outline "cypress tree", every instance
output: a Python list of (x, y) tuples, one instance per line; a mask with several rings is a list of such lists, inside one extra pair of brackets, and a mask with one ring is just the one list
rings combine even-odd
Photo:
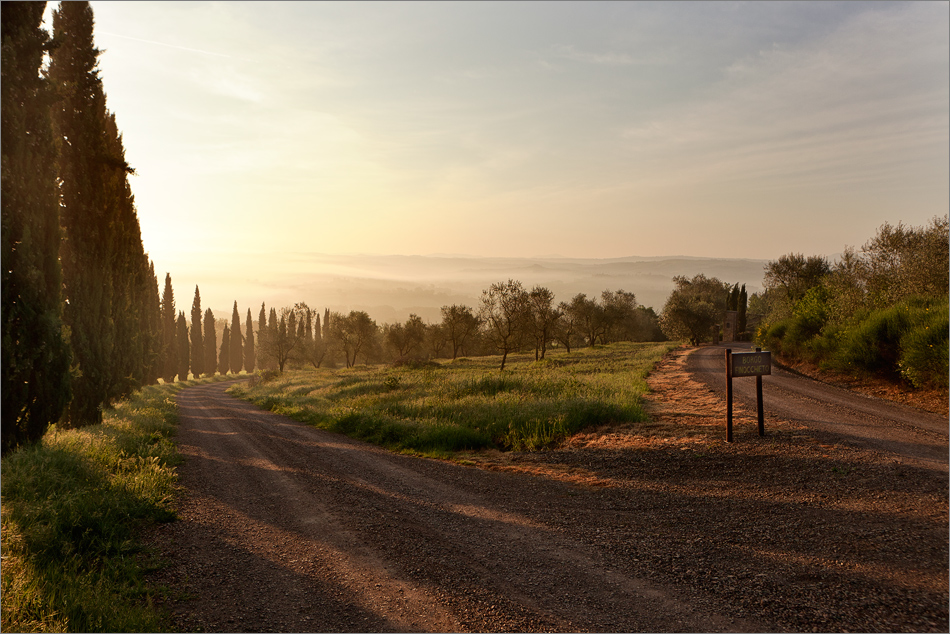
[[(274, 350), (274, 344), (277, 340), (278, 334), (278, 326), (276, 310), (272, 307), (268, 314), (268, 324), (265, 332), (267, 340), (271, 343), (267, 346), (270, 350)], [(267, 369), (277, 369), (277, 359), (270, 354), (267, 358)], [(264, 338), (259, 336), (259, 340)]]
[(167, 272), (161, 305), (161, 315), (163, 338), (163, 364), (162, 377), (166, 383), (172, 382), (177, 372), (178, 367), (176, 333), (176, 313), (173, 288), (170, 273)]
[(104, 137), (108, 154), (100, 159), (102, 165), (105, 201), (109, 208), (107, 214), (112, 220), (108, 231), (111, 244), (110, 272), (113, 296), (111, 306), (114, 331), (113, 369), (111, 398), (125, 397), (144, 383), (148, 354), (149, 338), (142, 326), (141, 303), (148, 291), (148, 262), (142, 242), (140, 227), (128, 176), (135, 171), (126, 163), (122, 136), (118, 130), (114, 114), (107, 111), (103, 123)]
[(222, 340), (218, 360), (218, 373), (225, 375), (229, 372), (230, 366), (230, 332), (228, 324), (225, 324), (222, 336)]
[(246, 321), (246, 334), (244, 344), (244, 367), (247, 372), (253, 372), (256, 364), (255, 353), (255, 345), (253, 329), (253, 323), (250, 309), (248, 309)]
[[(286, 336), (293, 338), (297, 331), (297, 326), (296, 311), (291, 311), (288, 316), (287, 320), (286, 331)], [(282, 340), (285, 338), (282, 336)]]
[(230, 341), (229, 366), (233, 374), (239, 374), (243, 366), (243, 355), (242, 336), (240, 320), (236, 300), (234, 303), (230, 331)]
[(214, 315), (212, 311), (209, 307), (205, 312), (204, 319), (204, 332), (203, 336), (204, 356), (203, 365), (206, 376), (214, 376), (217, 368), (217, 347)]
[(307, 308), (305, 313), (306, 317), (305, 324), (305, 332), (304, 334), (306, 343), (313, 340), (313, 334), (312, 313), (314, 312)]
[(54, 97), (47, 80), (40, 76), (43, 55), (50, 43), (47, 32), (41, 28), (45, 3), (14, 2), (2, 4), (2, 101), (0, 107), (2, 119), (2, 229), (2, 275), (0, 283), (2, 315), (2, 370), (0, 382), (0, 422), (3, 454), (19, 445), (36, 441), (63, 412), (70, 398), (69, 381), (70, 352), (62, 331), (59, 199), (56, 182), (56, 153), (49, 110)]
[(157, 277), (154, 270), (154, 263), (149, 260), (146, 284), (147, 288), (143, 301), (144, 305), (142, 314), (143, 326), (148, 342), (144, 384), (149, 385), (156, 383), (161, 376), (162, 360), (162, 347), (163, 343), (161, 313), (161, 302), (159, 294)]
[(323, 323), (323, 341), (329, 341), (329, 331), (330, 313), (328, 308), (325, 308), (324, 318)]
[(64, 320), (69, 327), (73, 359), (78, 371), (73, 383), (73, 398), (68, 409), (68, 425), (79, 426), (101, 422), (103, 405), (113, 392), (114, 341), (112, 260), (114, 245), (111, 232), (115, 222), (114, 207), (107, 199), (106, 177), (114, 168), (103, 128), (106, 119), (105, 98), (97, 68), (99, 52), (93, 42), (93, 14), (88, 2), (62, 2), (52, 16), (56, 47), (52, 50), (48, 76), (62, 98), (54, 107), (53, 126), (59, 150), (58, 170), (61, 198), (61, 221), (64, 232), (61, 260), (66, 298)]
[(737, 326), (737, 332), (742, 333), (746, 331), (747, 325), (747, 320), (748, 298), (745, 284), (743, 284), (740, 291), (738, 303)]
[(196, 284), (195, 295), (191, 311), (191, 326), (190, 330), (191, 344), (191, 372), (195, 378), (201, 377), (205, 370), (204, 359), (205, 357), (202, 339), (202, 326), (201, 321), (202, 315), (199, 287)]
[(190, 363), (190, 353), (189, 336), (186, 318), (182, 310), (178, 315), (176, 329), (177, 331), (176, 338), (178, 345), (178, 364), (177, 373), (179, 381), (187, 381)]
[(321, 335), (321, 323), (319, 315), (315, 310), (314, 315), (315, 322), (313, 330), (313, 337), (314, 341), (318, 343), (322, 340)]

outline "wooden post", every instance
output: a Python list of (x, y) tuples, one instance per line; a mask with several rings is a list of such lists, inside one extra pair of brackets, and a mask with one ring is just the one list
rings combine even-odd
[(727, 387), (727, 429), (726, 442), (733, 442), (733, 400), (732, 355), (732, 349), (725, 349)]
[[(759, 437), (764, 437), (764, 417), (763, 394), (763, 381), (762, 376), (760, 373), (756, 378), (757, 408), (758, 430)], [(757, 347), (755, 352), (761, 352), (761, 348)]]

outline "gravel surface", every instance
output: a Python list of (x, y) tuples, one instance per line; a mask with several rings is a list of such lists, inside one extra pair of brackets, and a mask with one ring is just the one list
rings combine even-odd
[(766, 439), (756, 436), (753, 411), (738, 407), (735, 444), (721, 441), (725, 407), (715, 390), (690, 375), (684, 350), (663, 360), (651, 380), (652, 436), (638, 435), (634, 429), (607, 428), (576, 436), (561, 450), (537, 453), (471, 455), (460, 464), (402, 456), (293, 422), (227, 396), (221, 383), (191, 388), (180, 394), (181, 494), (178, 521), (156, 529), (150, 538), (168, 564), (153, 575), (152, 584), (169, 588), (163, 601), (175, 628), (185, 631), (948, 631), (948, 484), (945, 470), (908, 463), (893, 453), (848, 445), (841, 439), (810, 431), (801, 421), (769, 419)]

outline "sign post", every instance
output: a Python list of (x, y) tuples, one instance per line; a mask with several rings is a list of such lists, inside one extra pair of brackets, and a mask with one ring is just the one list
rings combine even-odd
[(758, 430), (759, 436), (764, 436), (764, 413), (762, 387), (762, 375), (771, 375), (771, 352), (762, 352), (760, 347), (754, 352), (733, 354), (731, 349), (726, 349), (727, 399), (727, 442), (732, 442), (733, 402), (733, 396), (732, 381), (733, 377), (743, 377), (756, 376), (756, 386)]

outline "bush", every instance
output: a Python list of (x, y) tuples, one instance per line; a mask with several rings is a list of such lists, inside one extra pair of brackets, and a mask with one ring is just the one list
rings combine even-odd
[(906, 306), (898, 305), (885, 310), (872, 312), (865, 320), (858, 322), (852, 330), (844, 337), (837, 355), (837, 363), (840, 368), (870, 374), (882, 375), (892, 379), (899, 379), (898, 364), (901, 352), (901, 339), (910, 326), (910, 320)]
[(901, 338), (901, 356), (898, 364), (900, 375), (916, 387), (948, 387), (948, 360), (950, 352), (948, 345), (950, 314), (947, 303), (942, 305), (926, 306), (919, 308), (916, 312), (913, 327)]

